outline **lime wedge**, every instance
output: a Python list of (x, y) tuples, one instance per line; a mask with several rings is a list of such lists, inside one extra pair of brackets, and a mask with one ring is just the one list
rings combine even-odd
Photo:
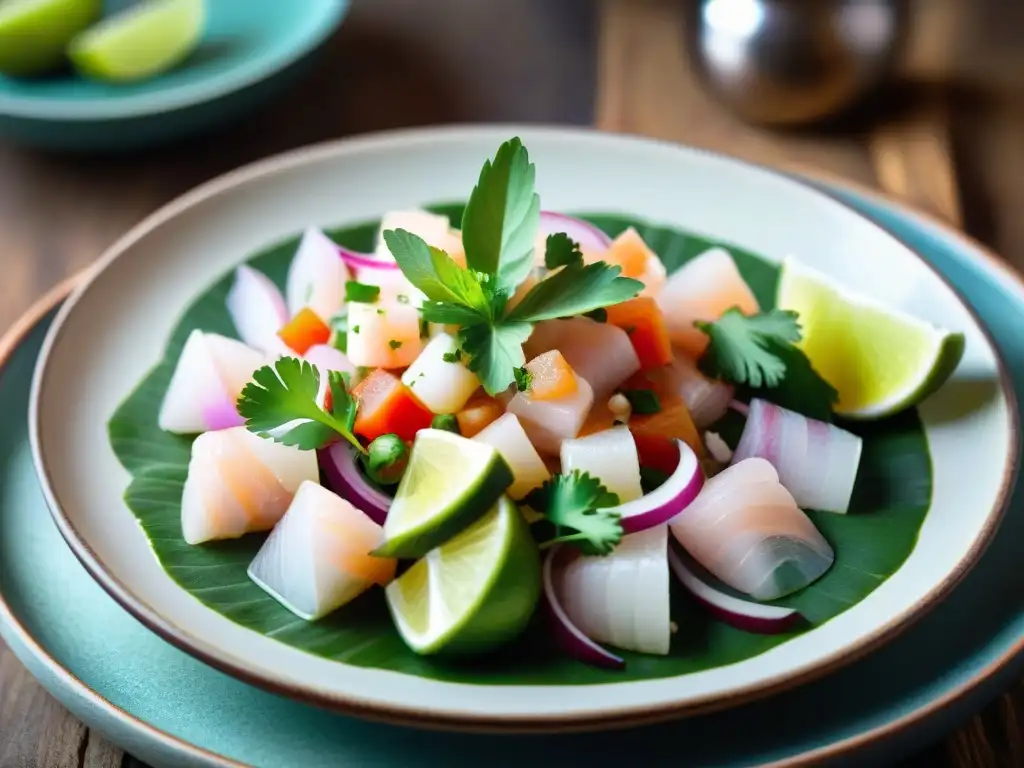
[(496, 449), (445, 430), (423, 429), (417, 433), (408, 465), (397, 490), (384, 526), (385, 541), (374, 553), (382, 556), (404, 558), (418, 558), (457, 534), (489, 510), (513, 482), (511, 471)]
[(463, 532), (417, 561), (399, 578), (386, 587), (387, 602), (399, 632), (409, 647), (419, 654), (472, 654), (485, 652), (516, 638), (529, 622), (541, 593), (541, 565), (538, 549), (520, 512), (507, 497), (503, 496), (492, 509)]
[(959, 364), (964, 351), (964, 335), (944, 330), (907, 314), (846, 291), (823, 275), (792, 259), (783, 262), (777, 293), (777, 307), (798, 311), (804, 336), (799, 345), (818, 372), (839, 391), (839, 402), (834, 412), (851, 418), (872, 419), (890, 415), (920, 401), (942, 386)]
[(194, 50), (201, 38), (206, 18), (205, 0), (147, 0), (109, 18), (75, 38), (67, 54), (82, 74), (100, 80), (115, 82), (125, 82), (145, 79), (167, 71), (182, 61)]
[(64, 62), (65, 51), (70, 41), (100, 16), (102, 0), (0, 0), (0, 73), (17, 77), (43, 74)]

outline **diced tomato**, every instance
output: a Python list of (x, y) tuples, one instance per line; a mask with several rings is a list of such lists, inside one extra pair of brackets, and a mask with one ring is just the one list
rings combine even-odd
[(558, 350), (551, 350), (536, 357), (525, 365), (526, 369), (533, 377), (528, 393), (531, 400), (550, 400), (570, 396), (577, 391), (578, 385), (574, 371)]
[(633, 431), (633, 436), (641, 466), (649, 467), (670, 474), (675, 471), (679, 461), (679, 452), (675, 443), (661, 436), (653, 436), (640, 432)]
[(371, 441), (384, 434), (393, 433), (407, 441), (413, 440), (417, 431), (430, 426), (433, 415), (395, 375), (383, 369), (375, 369), (352, 390), (358, 402), (357, 415), (354, 426), (354, 433)]
[(465, 407), (456, 414), (460, 432), (464, 437), (471, 438), (480, 432), (486, 427), (503, 415), (504, 407), (500, 402), (488, 395), (474, 395), (467, 403)]
[(313, 346), (320, 344), (327, 344), (331, 336), (331, 331), (328, 325), (313, 311), (307, 307), (299, 311), (277, 334), (293, 351), (302, 356)]
[(666, 328), (663, 316), (652, 297), (641, 296), (619, 304), (607, 307), (607, 322), (626, 331), (641, 363), (641, 369), (645, 370), (669, 364), (673, 358), (671, 344)]
[[(635, 374), (622, 385), (622, 391), (650, 389), (658, 399), (660, 410), (652, 414), (633, 414), (629, 421), (629, 427), (635, 438), (642, 463), (670, 472), (678, 462), (678, 452), (671, 440), (681, 439), (691, 447), (700, 459), (705, 453), (703, 442), (684, 401), (669, 388), (665, 369), (658, 368)], [(663, 469), (671, 460), (671, 469)]]

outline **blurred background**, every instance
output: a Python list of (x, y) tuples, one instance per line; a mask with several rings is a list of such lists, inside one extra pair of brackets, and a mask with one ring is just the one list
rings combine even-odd
[[(968, 232), (1020, 268), (1024, 263), (1024, 46), (1024, 3), (1020, 0), (501, 0), (322, 0), (209, 0), (211, 32), (169, 78), (193, 78), (192, 89), (217, 76), (218, 56), (265, 59), (285, 23), (302, 26), (304, 14), (325, 13), (316, 31), (296, 32), (297, 48), (261, 76), (275, 87), (240, 86), (231, 108), (202, 106), (204, 120), (184, 120), (185, 102), (164, 99), (148, 125), (133, 121), (130, 98), (161, 101), (160, 83), (95, 86), (66, 71), (28, 81), (0, 78), (0, 326), (7, 327), (47, 289), (88, 265), (135, 222), (192, 186), (248, 162), (301, 145), (382, 129), (469, 122), (569, 124), (644, 135), (706, 147), (758, 162), (844, 179), (893, 194)], [(81, 727), (41, 691), (0, 647), (0, 765), (75, 765)], [(1024, 766), (1017, 693), (1010, 693), (954, 737), (915, 760), (915, 765)], [(228, 87), (202, 100), (231, 99)], [(120, 765), (121, 756), (110, 746), (110, 765)]]

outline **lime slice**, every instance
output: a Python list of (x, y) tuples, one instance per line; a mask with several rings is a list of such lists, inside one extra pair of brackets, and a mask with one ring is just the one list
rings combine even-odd
[(72, 38), (96, 20), (101, 12), (101, 0), (0, 0), (0, 73), (18, 77), (42, 74), (57, 67), (64, 61), (65, 51)]
[(777, 293), (777, 307), (798, 311), (804, 336), (799, 345), (818, 372), (839, 391), (839, 402), (834, 412), (852, 418), (872, 419), (892, 414), (920, 401), (938, 389), (955, 370), (964, 352), (964, 335), (944, 330), (907, 314), (846, 291), (823, 275), (792, 259), (783, 262)]
[(404, 558), (418, 558), (457, 534), (489, 510), (513, 482), (511, 471), (496, 449), (445, 430), (424, 429), (417, 432), (409, 463), (397, 490), (384, 526), (385, 541), (375, 553), (382, 556)]
[(205, 0), (147, 0), (107, 19), (75, 38), (68, 52), (69, 57), (82, 74), (104, 81), (123, 82), (145, 79), (169, 70), (183, 60), (194, 50), (201, 38), (206, 18)]
[(503, 496), (490, 511), (453, 539), (431, 551), (385, 588), (387, 601), (398, 630), (409, 647), (419, 654), (453, 654), (466, 655), (486, 652), (513, 639), (522, 632), (530, 620), (541, 592), (541, 565), (538, 549), (520, 512), (507, 497)]

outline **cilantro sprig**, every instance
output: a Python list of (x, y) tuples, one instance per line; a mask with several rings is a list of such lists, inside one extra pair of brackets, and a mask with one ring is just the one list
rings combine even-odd
[(709, 337), (710, 343), (699, 364), (704, 373), (753, 390), (770, 389), (773, 402), (814, 418), (829, 420), (833, 406), (838, 400), (838, 391), (815, 370), (806, 355), (795, 344), (803, 338), (797, 312), (775, 309), (755, 315), (745, 315), (737, 308), (731, 308), (714, 322), (698, 322), (694, 325)]
[(284, 356), (272, 365), (263, 366), (253, 374), (253, 379), (243, 390), (237, 404), (239, 413), (245, 420), (245, 427), (261, 437), (304, 450), (317, 450), (333, 442), (339, 435), (365, 454), (365, 449), (352, 431), (356, 415), (357, 405), (346, 385), (345, 374), (335, 371), (328, 372), (328, 384), (332, 401), (330, 412), (316, 402), (321, 382), (319, 370), (308, 362)]
[(494, 395), (507, 389), (515, 380), (515, 371), (526, 363), (522, 347), (536, 322), (589, 312), (630, 299), (644, 289), (641, 282), (620, 276), (621, 268), (602, 262), (585, 265), (579, 247), (567, 235), (553, 235), (546, 240), (545, 264), (556, 271), (533, 287), (512, 310), (507, 310), (509, 298), (532, 271), (534, 246), (540, 220), (540, 202), (534, 189), (535, 168), (519, 138), (515, 138), (501, 145), (493, 161), (486, 162), (467, 204), (462, 220), (462, 237), (467, 266), (463, 268), (442, 251), (432, 247), (416, 235), (402, 229), (385, 231), (382, 237), (406, 278), (427, 297), (420, 311), (428, 322), (459, 326), (459, 343), (469, 369), (478, 375), (487, 393)]
[(535, 489), (524, 499), (524, 503), (545, 517), (554, 527), (555, 535), (543, 541), (539, 546), (543, 549), (562, 543), (575, 546), (587, 555), (606, 555), (612, 552), (621, 540), (623, 533), (619, 514), (607, 509), (619, 505), (619, 497), (605, 488), (598, 480), (587, 473), (575, 469), (570, 474), (555, 474), (539, 488)]

